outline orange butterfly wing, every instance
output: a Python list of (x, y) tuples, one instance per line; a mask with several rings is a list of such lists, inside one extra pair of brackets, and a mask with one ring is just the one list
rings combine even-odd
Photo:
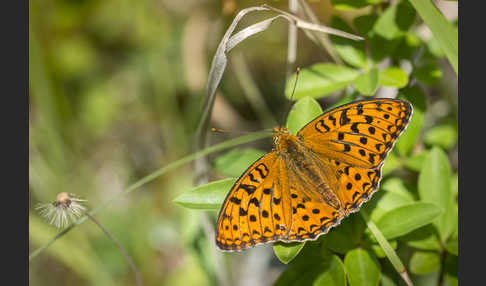
[(265, 155), (252, 164), (235, 183), (226, 198), (218, 217), (217, 224), (216, 242), (219, 248), (226, 250), (239, 250), (259, 244), (284, 238), (288, 233), (291, 222), (290, 201), (287, 179), (286, 170), (281, 161), (273, 151)]
[(396, 99), (373, 99), (350, 103), (324, 113), (310, 122), (298, 132), (297, 136), (301, 137), (309, 148), (324, 157), (347, 163), (352, 166), (371, 169), (380, 166), (395, 143), (397, 138), (406, 127), (412, 113), (412, 107), (408, 102)]

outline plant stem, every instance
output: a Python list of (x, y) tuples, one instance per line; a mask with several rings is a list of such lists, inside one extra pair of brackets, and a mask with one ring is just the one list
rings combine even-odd
[(85, 215), (90, 219), (107, 235), (120, 250), (126, 261), (127, 261), (131, 268), (135, 276), (136, 282), (138, 286), (143, 286), (143, 283), (139, 272), (135, 264), (129, 255), (126, 250), (112, 234), (105, 228), (104, 228), (102, 224), (96, 220), (93, 216), (88, 213), (90, 212), (85, 212)]
[(414, 286), (410, 279), (406, 270), (406, 269), (398, 256), (391, 246), (382, 233), (370, 218), (364, 209), (361, 209), (359, 212), (366, 223), (368, 227), (385, 253), (387, 257), (395, 269), (408, 286)]

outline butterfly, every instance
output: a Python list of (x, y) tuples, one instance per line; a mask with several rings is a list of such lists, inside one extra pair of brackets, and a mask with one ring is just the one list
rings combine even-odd
[(385, 159), (400, 135), (405, 130), (413, 111), (411, 104), (403, 100), (382, 98), (352, 102), (325, 112), (308, 123), (293, 136), (286, 127), (276, 127), (273, 131), (273, 149), (253, 163), (234, 184), (224, 201), (217, 220), (216, 243), (221, 250), (230, 251), (239, 251), (260, 244), (279, 241), (288, 242), (314, 240), (326, 233), (348, 215), (359, 210), (361, 205), (368, 200), (377, 189), (381, 178), (381, 170)]

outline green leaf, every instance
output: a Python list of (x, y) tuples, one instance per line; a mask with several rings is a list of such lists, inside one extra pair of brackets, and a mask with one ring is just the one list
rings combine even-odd
[(349, 217), (344, 219), (338, 227), (331, 229), (329, 233), (325, 235), (324, 239), (325, 246), (329, 249), (340, 254), (344, 254), (357, 245), (361, 239), (361, 235), (365, 229), (366, 225), (360, 217), (356, 215), (350, 215)]
[(384, 191), (380, 191), (374, 195), (372, 200), (365, 205), (365, 207), (368, 211), (370, 213), (370, 217), (375, 221), (381, 218), (382, 216), (390, 211), (399, 207), (414, 202), (409, 196), (405, 196), (402, 194), (395, 192)]
[[(344, 66), (328, 63), (320, 63), (301, 70), (295, 91), (294, 98), (299, 99), (306, 96), (315, 97), (322, 97), (345, 88), (351, 83), (352, 83), (359, 74), (356, 70)], [(295, 80), (295, 72), (286, 83), (285, 93), (286, 97), (290, 98), (293, 88)]]
[(401, 88), (405, 87), (408, 83), (408, 76), (406, 72), (401, 69), (397, 67), (390, 67), (380, 71), (379, 76), (378, 83), (379, 85), (392, 87)]
[(457, 130), (453, 126), (449, 125), (438, 125), (440, 126), (435, 126), (429, 129), (426, 133), (424, 137), (424, 143), (430, 146), (435, 145), (443, 148), (447, 150), (453, 147), (457, 142)]
[(346, 275), (344, 265), (340, 258), (336, 255), (333, 254), (325, 268), (324, 272), (319, 275), (314, 281), (313, 286), (346, 286)]
[(434, 252), (427, 252), (417, 251), (412, 254), (409, 265), (411, 272), (415, 274), (422, 275), (427, 274), (436, 270), (440, 267), (440, 258), (438, 254)]
[(399, 177), (393, 177), (384, 181), (381, 185), (381, 189), (390, 192), (396, 193), (404, 197), (406, 197), (407, 202), (412, 202), (414, 199), (411, 193), (407, 188), (403, 182)]
[(361, 94), (366, 95), (373, 95), (376, 90), (378, 86), (378, 71), (376, 68), (372, 68), (367, 72), (365, 72), (358, 76), (355, 81), (354, 84), (356, 88)]
[(219, 210), (226, 196), (236, 181), (236, 178), (229, 178), (221, 180), (212, 182), (205, 185), (199, 186), (187, 191), (182, 193), (172, 201), (187, 208), (193, 209), (214, 210)]
[(376, 223), (379, 228), (387, 239), (392, 239), (406, 234), (418, 228), (430, 223), (440, 215), (442, 211), (439, 207), (431, 203), (426, 203), (418, 202), (405, 205), (394, 209), (383, 215)]
[(345, 257), (344, 262), (350, 286), (374, 285), (378, 285), (381, 275), (380, 265), (378, 261), (375, 256), (364, 250), (360, 248), (356, 248), (348, 252)]
[(400, 167), (401, 163), (399, 159), (395, 154), (395, 152), (390, 152), (385, 160), (385, 162), (382, 171), (383, 176), (385, 176), (387, 175), (396, 169)]
[(418, 138), (423, 124), (425, 108), (426, 104), (424, 95), (421, 89), (417, 86), (412, 86), (400, 90), (398, 97), (411, 103), (413, 107), (413, 113), (409, 123), (406, 129), (397, 141), (395, 146), (398, 151), (401, 155), (406, 155), (410, 152)]
[(457, 74), (458, 70), (458, 34), (457, 30), (443, 15), (434, 5), (431, 0), (409, 0), (416, 10), (439, 43), (439, 45), (446, 55), (447, 58)]
[(287, 264), (295, 258), (300, 252), (305, 245), (305, 242), (301, 243), (297, 242), (287, 243), (282, 242), (278, 242), (273, 244), (273, 248), (274, 252), (277, 257), (282, 263)]
[[(358, 68), (366, 68), (367, 64), (363, 41), (356, 41), (342, 37), (330, 35), (330, 38), (338, 55), (348, 64)], [(333, 16), (330, 23), (330, 26), (336, 29), (350, 33), (354, 33), (354, 31), (348, 26), (346, 22), (339, 17)]]
[(420, 67), (415, 67), (412, 72), (412, 76), (416, 78), (417, 80), (426, 85), (435, 85), (439, 83), (441, 78), (442, 78), (442, 70), (436, 65), (438, 64), (430, 63)]
[(426, 157), (419, 175), (418, 182), (418, 191), (421, 201), (433, 203), (442, 208), (443, 213), (434, 223), (438, 230), (442, 241), (446, 241), (447, 237), (451, 234), (454, 228), (454, 224), (453, 197), (451, 191), (451, 171), (449, 162), (447, 156), (443, 150), (438, 147), (433, 147)]
[(348, 11), (357, 9), (382, 2), (382, 0), (331, 0), (331, 2), (334, 8), (340, 10)]
[(435, 230), (432, 225), (426, 225), (411, 232), (399, 238), (400, 241), (404, 242), (408, 245), (415, 248), (423, 250), (436, 250), (440, 249), (440, 243)]
[(420, 172), (421, 169), (424, 161), (427, 154), (427, 152), (421, 152), (423, 153), (414, 154), (409, 157), (405, 160), (404, 165), (408, 168), (414, 171)]
[(451, 193), (455, 196), (453, 197), (457, 197), (458, 193), (458, 173), (454, 173), (451, 178)]
[(386, 39), (391, 40), (399, 37), (404, 36), (415, 20), (416, 16), (415, 10), (406, 2), (401, 2), (395, 5), (390, 5), (380, 16), (374, 26), (373, 29), (377, 35), (384, 37)]
[(212, 165), (213, 169), (222, 174), (229, 177), (238, 177), (254, 162), (266, 153), (262, 151), (257, 149), (252, 148), (240, 149), (236, 148), (217, 157), (213, 161)]
[(318, 116), (323, 113), (322, 109), (318, 102), (313, 98), (306, 96), (306, 97), (299, 99), (293, 106), (288, 116), (287, 121), (287, 126), (292, 134), (296, 134), (299, 130), (312, 120)]

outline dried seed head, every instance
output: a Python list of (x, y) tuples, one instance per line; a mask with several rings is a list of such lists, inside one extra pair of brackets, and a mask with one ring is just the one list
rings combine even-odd
[(76, 195), (65, 192), (62, 192), (57, 195), (55, 202), (44, 204), (39, 204), (36, 208), (39, 212), (49, 223), (54, 225), (59, 228), (60, 227), (64, 227), (68, 225), (70, 221), (73, 221), (78, 218), (83, 214), (86, 209), (80, 202), (84, 202), (87, 200), (83, 200), (76, 196)]

